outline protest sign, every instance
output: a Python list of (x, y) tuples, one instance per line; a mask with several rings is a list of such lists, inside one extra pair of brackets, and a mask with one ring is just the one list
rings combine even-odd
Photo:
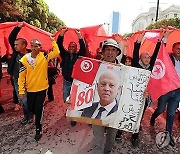
[[(126, 66), (122, 64), (118, 65), (101, 61), (98, 61), (100, 67), (93, 67), (93, 65), (88, 66), (93, 68), (90, 69), (96, 69), (96, 76), (93, 75), (93, 80), (91, 84), (85, 83), (85, 78), (89, 81), (88, 76), (84, 75), (84, 79), (83, 77), (81, 82), (77, 71), (75, 74), (77, 74), (77, 80), (76, 75), (72, 75), (74, 79), (71, 89), (71, 105), (67, 112), (67, 117), (73, 120), (92, 124), (106, 126), (115, 128), (131, 132), (138, 132), (141, 118), (143, 111), (145, 100), (143, 96), (144, 91), (145, 91), (150, 74), (150, 71), (142, 69)], [(90, 59), (84, 58), (85, 61), (92, 64), (97, 60)], [(76, 63), (82, 71), (81, 63), (84, 63), (82, 58), (79, 59), (81, 62)], [(78, 68), (78, 66), (75, 67)]]

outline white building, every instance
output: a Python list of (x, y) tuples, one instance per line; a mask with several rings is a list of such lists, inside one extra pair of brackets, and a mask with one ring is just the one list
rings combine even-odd
[[(146, 27), (155, 22), (156, 14), (156, 7), (151, 7), (153, 8), (150, 8), (148, 12), (142, 13), (137, 16), (135, 20), (133, 20), (132, 27), (132, 32), (135, 32), (139, 30), (144, 30)], [(159, 9), (158, 18), (158, 20), (160, 20), (168, 18), (180, 17), (180, 6), (174, 5), (173, 5), (168, 8), (162, 11), (160, 10), (162, 9)]]

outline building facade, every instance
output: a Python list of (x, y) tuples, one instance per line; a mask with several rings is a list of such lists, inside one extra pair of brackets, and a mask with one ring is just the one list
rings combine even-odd
[[(155, 22), (156, 14), (156, 7), (151, 7), (153, 8), (150, 8), (148, 12), (139, 14), (133, 22), (132, 25), (132, 32), (135, 32), (139, 30), (144, 30), (146, 27)], [(163, 10), (159, 9), (158, 18), (158, 20), (166, 19), (171, 18), (180, 17), (180, 6), (174, 5), (173, 5), (168, 8), (162, 11)]]

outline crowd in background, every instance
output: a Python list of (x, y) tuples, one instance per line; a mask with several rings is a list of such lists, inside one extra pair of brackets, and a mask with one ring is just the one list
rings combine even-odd
[[(9, 75), (8, 79), (11, 83), (13, 87), (12, 95), (15, 106), (14, 110), (17, 111), (22, 108), (24, 117), (21, 121), (22, 126), (33, 122), (35, 117), (36, 132), (34, 137), (36, 141), (41, 140), (43, 128), (42, 124), (44, 101), (47, 94), (49, 102), (54, 101), (53, 86), (56, 82), (56, 78), (61, 72), (63, 77), (63, 100), (66, 104), (70, 95), (71, 86), (73, 81), (72, 75), (73, 67), (79, 56), (87, 56), (87, 45), (79, 29), (74, 30), (79, 40), (79, 51), (76, 42), (70, 42), (66, 50), (63, 45), (64, 38), (64, 34), (68, 31), (68, 27), (62, 27), (59, 35), (57, 41), (51, 35), (50, 37), (52, 41), (52, 50), (46, 52), (42, 50), (42, 44), (40, 40), (35, 38), (30, 42), (28, 42), (23, 38), (16, 37), (23, 27), (23, 23), (19, 23), (10, 33), (8, 39), (12, 49), (13, 53), (9, 55), (8, 50), (4, 58), (0, 57), (0, 63), (2, 59), (8, 63), (8, 67), (7, 71)], [(117, 64), (122, 63), (125, 65), (152, 71), (154, 65), (161, 45), (162, 43), (166, 44), (169, 35), (172, 31), (172, 29), (161, 30), (156, 46), (152, 55), (147, 52), (140, 53), (140, 50), (145, 31), (142, 31), (135, 42), (132, 56), (127, 56), (127, 52), (128, 42), (124, 40), (120, 34), (113, 34), (111, 38), (99, 43), (99, 48), (97, 49), (95, 58), (99, 60)], [(152, 115), (150, 122), (150, 126), (154, 126), (156, 118), (165, 111), (167, 105), (166, 130), (170, 136), (170, 146), (176, 146), (172, 136), (174, 117), (180, 101), (180, 87), (162, 96), (158, 100), (157, 107)], [(93, 152), (98, 154), (103, 153), (110, 153), (115, 141), (120, 142), (123, 131), (113, 128), (93, 125), (92, 127), (94, 136), (93, 144)], [(175, 69), (180, 78), (180, 42), (174, 42), (171, 55), (169, 54)], [(144, 108), (142, 118), (146, 115), (146, 108), (151, 105), (151, 99), (146, 90), (143, 95), (146, 99)], [(132, 135), (131, 142), (133, 147), (137, 147), (139, 144), (139, 133), (133, 133)], [(0, 64), (0, 80), (2, 79), (2, 64)], [(0, 105), (0, 114), (5, 112), (2, 105)], [(105, 147), (104, 149), (104, 133), (106, 130), (106, 138)], [(72, 126), (76, 125), (76, 121), (70, 121)], [(30, 43), (32, 49), (27, 49), (27, 44)], [(4, 97), (1, 94), (0, 92), (0, 97)], [(180, 122), (180, 115), (179, 120)]]

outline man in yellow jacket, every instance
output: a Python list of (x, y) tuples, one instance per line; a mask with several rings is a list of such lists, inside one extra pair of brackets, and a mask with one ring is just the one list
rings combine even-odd
[(42, 46), (41, 42), (37, 39), (33, 39), (31, 42), (31, 48), (32, 52), (25, 55), (20, 59), (20, 68), (18, 81), (19, 89), (19, 95), (22, 100), (23, 96), (24, 98), (25, 90), (27, 90), (27, 100), (28, 108), (31, 112), (35, 114), (35, 119), (36, 131), (35, 140), (38, 141), (42, 136), (42, 123), (43, 107), (46, 95), (46, 92), (48, 88), (48, 76), (47, 72), (48, 68), (48, 62), (49, 60), (58, 56), (60, 52), (58, 47), (54, 39), (54, 38), (51, 37), (52, 41), (52, 47), (53, 47), (52, 51), (48, 53), (44, 52), (42, 52)]

